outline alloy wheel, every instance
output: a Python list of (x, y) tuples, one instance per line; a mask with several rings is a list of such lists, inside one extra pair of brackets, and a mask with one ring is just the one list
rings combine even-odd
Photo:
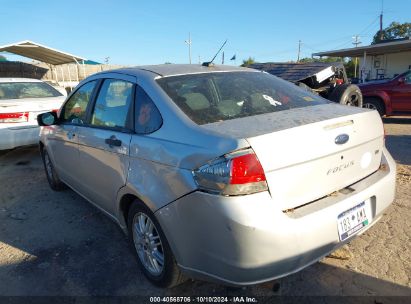
[(134, 245), (136, 249), (137, 253), (142, 264), (151, 274), (157, 276), (161, 274), (164, 268), (164, 253), (162, 243), (158, 232), (152, 220), (145, 214), (141, 212), (139, 212), (134, 215), (132, 227)]

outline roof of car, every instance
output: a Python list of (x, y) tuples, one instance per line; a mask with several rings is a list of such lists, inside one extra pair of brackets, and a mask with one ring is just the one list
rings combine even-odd
[(0, 83), (11, 82), (42, 82), (41, 80), (30, 78), (18, 78), (4, 77), (0, 77)]
[(128, 74), (133, 75), (137, 75), (141, 71), (148, 71), (156, 74), (160, 76), (173, 76), (178, 75), (193, 74), (215, 72), (220, 72), (243, 71), (256, 71), (251, 69), (241, 67), (233, 66), (221, 65), (203, 66), (199, 64), (164, 64), (160, 65), (156, 65), (138, 66), (129, 68), (125, 68), (109, 71), (106, 72), (116, 72)]

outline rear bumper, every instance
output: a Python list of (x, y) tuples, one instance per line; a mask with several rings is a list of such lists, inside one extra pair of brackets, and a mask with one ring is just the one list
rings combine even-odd
[(178, 263), (189, 276), (217, 281), (232, 285), (249, 285), (271, 280), (298, 271), (315, 262), (345, 243), (339, 241), (337, 225), (337, 215), (370, 198), (372, 211), (372, 221), (362, 233), (378, 220), (384, 211), (394, 200), (396, 164), (384, 147), (383, 156), (383, 168), (350, 187), (353, 191), (347, 194), (339, 193), (335, 196), (327, 197), (287, 213), (278, 208), (268, 192), (236, 197), (225, 197), (199, 192), (192, 193), (159, 210), (155, 213), (169, 242)]
[(17, 126), (2, 128), (0, 128), (0, 150), (10, 149), (21, 146), (35, 144), (39, 142), (39, 133), (40, 129), (38, 125), (27, 125), (23, 126)]

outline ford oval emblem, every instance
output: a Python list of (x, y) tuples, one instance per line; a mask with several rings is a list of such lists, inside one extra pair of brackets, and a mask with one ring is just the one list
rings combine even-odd
[(349, 135), (347, 134), (342, 134), (338, 135), (335, 139), (335, 144), (341, 145), (346, 143), (349, 139)]

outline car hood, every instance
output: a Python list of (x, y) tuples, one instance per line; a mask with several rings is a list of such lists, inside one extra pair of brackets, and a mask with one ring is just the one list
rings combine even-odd
[(385, 85), (387, 84), (392, 80), (379, 80), (375, 81), (359, 84), (357, 85), (361, 88), (359, 89), (369, 89), (380, 88), (380, 87)]

